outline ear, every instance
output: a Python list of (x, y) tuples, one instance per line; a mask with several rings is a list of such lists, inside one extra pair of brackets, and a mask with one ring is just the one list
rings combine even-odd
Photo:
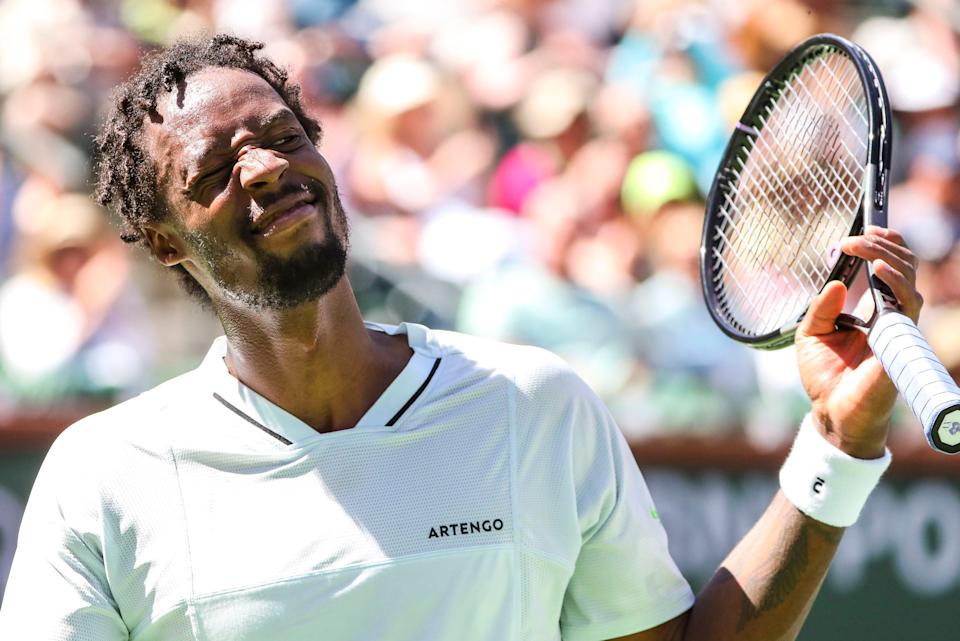
[(154, 257), (162, 264), (167, 267), (175, 266), (187, 259), (182, 248), (182, 241), (172, 230), (160, 225), (146, 225), (143, 229), (144, 235)]

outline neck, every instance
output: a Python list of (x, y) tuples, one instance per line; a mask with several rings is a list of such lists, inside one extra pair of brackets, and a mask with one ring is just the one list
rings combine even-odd
[(224, 328), (229, 345), (226, 361), (229, 372), (250, 388), (320, 432), (349, 428), (356, 424), (408, 362), (411, 352), (403, 337), (395, 337), (368, 330), (364, 325), (348, 280), (344, 277), (334, 288), (318, 301), (288, 310), (255, 310), (218, 306), (217, 313)]

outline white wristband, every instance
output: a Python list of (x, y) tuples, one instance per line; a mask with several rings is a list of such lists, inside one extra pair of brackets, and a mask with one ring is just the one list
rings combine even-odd
[(793, 446), (779, 474), (781, 488), (786, 498), (805, 514), (828, 525), (846, 527), (855, 523), (867, 499), (892, 460), (890, 452), (887, 448), (883, 457), (871, 460), (858, 459), (843, 452), (827, 441), (814, 426), (812, 418), (809, 413), (804, 419)]

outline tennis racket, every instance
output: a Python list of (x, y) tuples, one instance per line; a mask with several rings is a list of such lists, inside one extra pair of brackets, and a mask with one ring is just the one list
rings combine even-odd
[[(705, 300), (715, 322), (731, 338), (757, 348), (776, 349), (791, 344), (796, 330), (814, 297), (833, 279), (850, 284), (862, 261), (838, 250), (843, 238), (861, 233), (866, 225), (885, 226), (891, 146), (891, 114), (884, 84), (872, 58), (856, 44), (834, 35), (823, 34), (808, 39), (792, 50), (765, 78), (732, 134), (709, 194), (701, 246), (701, 276)], [(911, 319), (900, 312), (891, 289), (876, 277), (868, 261), (868, 282), (876, 305), (869, 321), (843, 314), (837, 326), (866, 331), (870, 347), (923, 426), (927, 440), (935, 450), (953, 454), (960, 452), (960, 391)]]

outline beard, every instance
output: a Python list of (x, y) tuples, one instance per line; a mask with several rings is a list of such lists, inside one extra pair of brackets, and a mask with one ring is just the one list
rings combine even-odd
[[(304, 184), (289, 187), (278, 193), (267, 201), (251, 208), (267, 207), (287, 196), (307, 191), (314, 197), (315, 206), (319, 208), (325, 232), (323, 240), (304, 244), (285, 257), (278, 256), (257, 246), (248, 231), (240, 237), (247, 239), (247, 250), (254, 255), (258, 266), (258, 276), (253, 286), (236, 282), (231, 267), (236, 250), (220, 239), (195, 231), (185, 233), (186, 239), (205, 263), (210, 275), (227, 298), (249, 308), (261, 310), (280, 310), (293, 308), (321, 298), (344, 277), (349, 243), (348, 220), (336, 189), (332, 198), (327, 198), (327, 191), (319, 181), (310, 181)], [(342, 231), (342, 241), (334, 229), (334, 218)], [(330, 207), (329, 216), (322, 211)]]

